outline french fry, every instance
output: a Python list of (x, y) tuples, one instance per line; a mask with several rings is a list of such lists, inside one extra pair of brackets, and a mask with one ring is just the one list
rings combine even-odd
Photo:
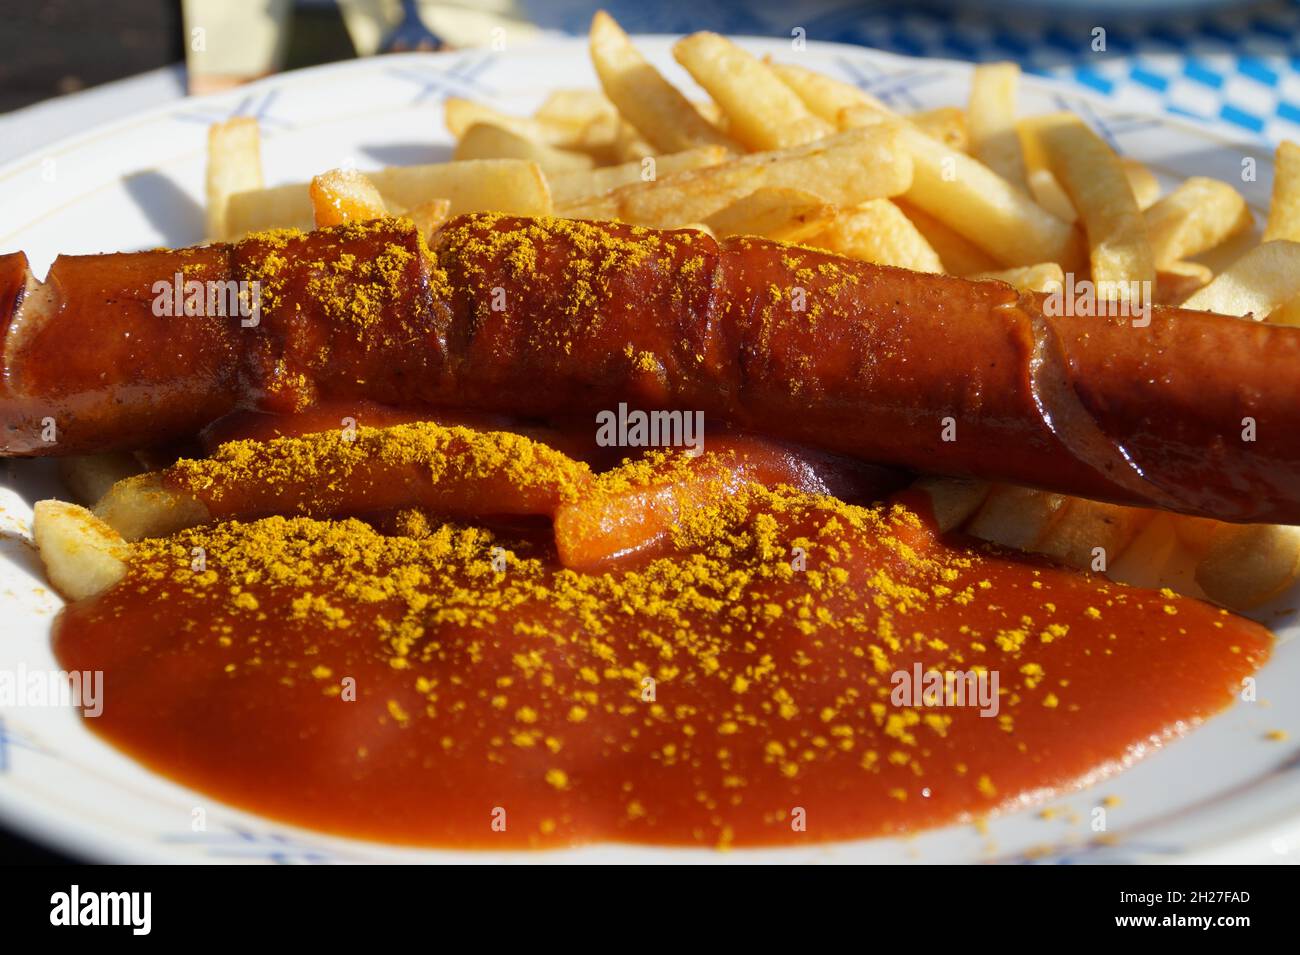
[(913, 113), (907, 116), (906, 120), (926, 134), (952, 149), (970, 153), (970, 138), (965, 110), (958, 107), (947, 106)]
[(226, 227), (228, 239), (233, 239), (250, 232), (279, 228), (312, 229), (314, 225), (314, 211), (307, 182), (289, 184), (233, 194), (228, 198)]
[(404, 215), (412, 220), (423, 235), (428, 239), (450, 218), (451, 202), (447, 199), (433, 199), (405, 211)]
[(1047, 293), (1064, 287), (1064, 273), (1059, 264), (1052, 262), (997, 271), (982, 272), (971, 276), (973, 278), (1003, 281), (1025, 291)]
[(932, 513), (941, 532), (947, 532), (962, 525), (981, 507), (991, 491), (991, 485), (983, 481), (932, 476), (924, 476), (917, 479), (912, 486), (927, 493), (930, 499)]
[(970, 150), (975, 157), (1012, 185), (1023, 187), (1026, 183), (1026, 168), (1016, 124), (1016, 101), (1020, 70), (1016, 63), (990, 63), (976, 66), (973, 71), (967, 116), (970, 139)]
[(533, 114), (533, 119), (544, 124), (572, 127), (580, 129), (589, 126), (594, 120), (618, 118), (617, 110), (613, 103), (598, 90), (582, 89), (563, 89), (550, 92), (543, 103)]
[(1157, 268), (1162, 268), (1173, 262), (1192, 257), (1218, 245), (1229, 237), (1251, 227), (1253, 220), (1244, 198), (1228, 184), (1203, 177), (1193, 177), (1184, 181), (1171, 193), (1158, 201), (1143, 213), (1152, 252)]
[(948, 273), (966, 276), (996, 270), (1000, 264), (987, 253), (956, 232), (950, 227), (928, 213), (908, 203), (901, 197), (892, 200), (922, 234), (928, 243), (938, 254)]
[(308, 189), (313, 208), (314, 224), (316, 228), (328, 227), (352, 221), (363, 221), (387, 215), (382, 198), (373, 183), (363, 174), (354, 170), (334, 169), (313, 178)]
[(129, 547), (123, 538), (82, 506), (55, 500), (44, 500), (34, 504), (33, 537), (50, 582), (69, 602), (93, 596), (114, 585), (126, 575)]
[(546, 173), (581, 171), (592, 169), (595, 163), (591, 156), (580, 152), (559, 149), (525, 137), (505, 128), (485, 123), (476, 123), (467, 130), (458, 143), (453, 156), (456, 161), (480, 159), (516, 159), (533, 161)]
[(76, 502), (88, 506), (97, 503), (115, 482), (138, 473), (143, 469), (133, 454), (125, 452), (110, 452), (101, 454), (60, 458), (58, 466), (60, 477)]
[(571, 148), (583, 143), (590, 124), (573, 126), (562, 124), (542, 122), (534, 118), (514, 116), (500, 111), (480, 102), (457, 97), (449, 97), (444, 101), (443, 108), (444, 124), (458, 142), (474, 125), (485, 124), (508, 130), (524, 138), (562, 148)]
[(626, 185), (652, 181), (683, 171), (717, 165), (726, 159), (728, 152), (720, 146), (708, 146), (656, 156), (648, 154), (643, 157), (616, 165), (580, 172), (552, 173), (547, 176), (553, 200), (558, 207), (587, 198), (599, 196)]
[(1123, 300), (1152, 287), (1155, 279), (1155, 263), (1145, 223), (1118, 157), (1109, 146), (1076, 116), (1064, 112), (1034, 119), (1031, 125), (1032, 133), (1041, 146), (1053, 172), (1068, 194), (1083, 223), (1090, 247), (1091, 276), (1099, 298)]
[(1121, 163), (1139, 209), (1145, 212), (1160, 199), (1161, 187), (1156, 177), (1143, 163), (1129, 157), (1121, 157)]
[(1262, 241), (1281, 239), (1300, 242), (1300, 145), (1290, 141), (1282, 141), (1276, 149), (1273, 186), (1269, 214)]
[(1122, 506), (1071, 497), (1066, 502), (1044, 536), (1035, 544), (1035, 550), (1072, 567), (1103, 572), (1122, 554), (1155, 512), (1145, 509)]
[(164, 487), (159, 474), (150, 472), (125, 479), (116, 483), (94, 508), (93, 515), (127, 541), (165, 536), (178, 530), (206, 523), (211, 517), (206, 506), (186, 493)]
[(1207, 266), (1199, 262), (1178, 261), (1168, 263), (1162, 268), (1158, 270), (1153, 304), (1182, 306), (1187, 299), (1213, 280), (1215, 273)]
[(1271, 318), (1276, 309), (1300, 295), (1300, 243), (1283, 240), (1274, 240), (1257, 246), (1184, 302), (1183, 308), (1213, 312), (1258, 320)]
[[(1069, 269), (1079, 257), (1078, 237), (1072, 227), (1049, 214), (1024, 193), (969, 155), (952, 149), (908, 123), (896, 125), (902, 148), (911, 156), (914, 168), (912, 183), (905, 196), (908, 203), (923, 209), (984, 250), (1004, 266), (1028, 265), (1046, 260), (1059, 262)], [(845, 111), (841, 124), (852, 127), (867, 123), (868, 128), (881, 122), (877, 112), (861, 110)]]
[(849, 131), (792, 149), (746, 155), (715, 166), (685, 171), (651, 182), (630, 184), (602, 196), (565, 204), (559, 212), (575, 218), (614, 219), (649, 227), (670, 228), (704, 220), (725, 206), (758, 189), (766, 187), (808, 188), (812, 185), (827, 204), (850, 207), (870, 199), (899, 195), (911, 182), (911, 158), (898, 147), (897, 127), (883, 125)]
[(763, 187), (708, 216), (704, 223), (715, 237), (722, 238), (733, 235), (756, 235), (779, 241), (798, 242), (820, 231), (835, 217), (836, 207), (825, 202), (817, 195), (808, 191), (783, 187)]
[(552, 206), (548, 185), (540, 168), (533, 161), (512, 159), (494, 159), (399, 167), (388, 167), (369, 174), (389, 208), (402, 209), (414, 207), (433, 198), (444, 198), (450, 202), (449, 214), (453, 216), (468, 212), (491, 211), (522, 216), (540, 216), (552, 214)]
[(979, 509), (967, 523), (964, 529), (966, 533), (999, 545), (1025, 551), (1035, 551), (1040, 541), (1044, 540), (1069, 499), (1064, 495), (1010, 485), (995, 485)]
[(261, 189), (263, 185), (260, 148), (260, 134), (256, 119), (249, 117), (237, 117), (230, 120), (210, 126), (208, 132), (206, 182), (206, 225), (208, 237), (217, 240), (226, 240), (241, 233), (231, 231), (227, 220), (229, 198), (236, 193)]
[(1300, 575), (1300, 528), (1274, 525), (1223, 525), (1215, 534), (1207, 551), (1196, 566), (1195, 579), (1208, 598), (1230, 609), (1247, 610), (1264, 603), (1286, 591)]
[(802, 67), (767, 60), (768, 65), (775, 75), (793, 91), (810, 111), (828, 123), (838, 127), (843, 110), (854, 108), (862, 108), (874, 110), (882, 116), (894, 118), (897, 114), (877, 98), (854, 86)]
[(728, 118), (730, 134), (751, 150), (771, 150), (803, 145), (835, 132), (834, 126), (810, 112), (796, 94), (787, 86), (758, 58), (716, 33), (698, 32), (679, 40), (673, 47), (674, 57), (712, 97)]
[(732, 152), (743, 152), (743, 147), (712, 124), (640, 54), (616, 21), (603, 11), (597, 11), (592, 21), (589, 34), (590, 54), (605, 94), (615, 105), (622, 116), (659, 152), (676, 152), (701, 146), (720, 146)]
[(1145, 524), (1115, 561), (1108, 562), (1107, 575), (1113, 579), (1136, 586), (1155, 588), (1167, 585), (1171, 573), (1179, 561), (1179, 542), (1175, 527), (1175, 515), (1154, 511)]
[(809, 239), (807, 244), (827, 249), (836, 253), (864, 261), (933, 273), (943, 273), (944, 265), (938, 254), (908, 217), (889, 199), (876, 199), (842, 211), (826, 228)]

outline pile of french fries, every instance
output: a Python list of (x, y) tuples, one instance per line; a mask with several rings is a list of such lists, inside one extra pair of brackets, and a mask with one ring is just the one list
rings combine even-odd
[[(265, 228), (321, 226), (391, 214), (408, 216), (430, 233), (452, 215), (473, 211), (621, 220), (650, 227), (703, 229), (717, 236), (748, 234), (824, 248), (848, 257), (927, 272), (1001, 280), (1026, 290), (1050, 291), (1069, 274), (1093, 280), (1101, 294), (1119, 299), (1144, 282), (1158, 301), (1258, 320), (1300, 324), (1300, 147), (1286, 142), (1278, 149), (1272, 201), (1263, 241), (1216, 275), (1199, 257), (1254, 229), (1244, 197), (1230, 184), (1196, 176), (1164, 196), (1156, 177), (1137, 161), (1119, 156), (1079, 118), (1067, 112), (1021, 119), (1016, 112), (1019, 69), (1011, 63), (975, 67), (968, 105), (901, 115), (854, 86), (798, 66), (762, 60), (715, 33), (696, 33), (677, 42), (673, 55), (709, 97), (698, 101), (674, 87), (637, 49), (615, 20), (601, 11), (590, 25), (590, 53), (601, 89), (554, 91), (530, 117), (513, 116), (465, 98), (445, 101), (445, 123), (457, 142), (452, 162), (380, 169), (324, 171), (308, 183), (264, 186), (256, 121), (238, 118), (210, 128), (206, 219), (211, 239), (228, 240)], [(1285, 591), (1300, 573), (1300, 529), (1263, 525), (1239, 526), (1089, 501), (1029, 489), (942, 478), (923, 478), (942, 527), (1142, 584), (1169, 583), (1178, 557), (1188, 569), (1176, 583), (1236, 610), (1255, 606)], [(96, 540), (109, 540), (153, 505), (119, 486)], [(68, 468), (83, 501), (93, 502), (108, 489), (103, 480), (124, 466), (101, 457)], [(47, 529), (42, 555), (58, 563), (58, 541), (84, 538)], [(49, 508), (45, 522), (85, 518)]]

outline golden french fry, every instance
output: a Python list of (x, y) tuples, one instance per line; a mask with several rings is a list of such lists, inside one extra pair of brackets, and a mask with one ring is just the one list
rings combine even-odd
[(1131, 190), (1140, 210), (1145, 212), (1160, 199), (1161, 187), (1155, 175), (1140, 161), (1127, 157), (1121, 157), (1121, 162)]
[(590, 55), (606, 96), (614, 103), (620, 113), (659, 152), (675, 152), (702, 146), (720, 146), (734, 152), (744, 151), (738, 143), (714, 126), (640, 54), (617, 22), (603, 11), (597, 11), (592, 21), (589, 34)]
[(842, 211), (821, 231), (808, 240), (806, 244), (827, 249), (841, 255), (878, 264), (897, 266), (923, 272), (942, 273), (945, 267), (939, 255), (913, 223), (894, 203), (887, 199), (876, 199)]
[(722, 238), (733, 235), (756, 235), (779, 241), (798, 242), (822, 230), (836, 216), (836, 207), (825, 202), (816, 194), (803, 190), (784, 187), (763, 187), (711, 214), (704, 223), (715, 237)]
[(1120, 161), (1115, 152), (1080, 119), (1072, 114), (1060, 113), (1033, 119), (1030, 126), (1055, 175), (1068, 194), (1083, 223), (1090, 247), (1091, 276), (1099, 298), (1124, 300), (1144, 295), (1143, 289), (1152, 289), (1156, 275), (1154, 258), (1147, 234), (1146, 225)]
[(95, 504), (118, 481), (139, 473), (142, 469), (135, 456), (127, 452), (111, 452), (101, 454), (58, 458), (59, 475), (77, 503), (89, 506)]
[(1193, 177), (1184, 181), (1172, 192), (1147, 209), (1144, 214), (1151, 249), (1158, 269), (1172, 262), (1192, 257), (1218, 245), (1229, 237), (1251, 227), (1253, 220), (1244, 198), (1228, 184), (1203, 177)]
[(1282, 141), (1276, 149), (1272, 194), (1267, 224), (1262, 241), (1281, 239), (1300, 242), (1300, 145), (1290, 141)]
[(978, 510), (967, 523), (964, 529), (968, 534), (1003, 546), (1032, 552), (1046, 536), (1069, 499), (1063, 495), (1010, 485), (994, 485), (988, 496)]
[(1300, 528), (1274, 525), (1222, 525), (1215, 534), (1207, 551), (1196, 566), (1195, 579), (1208, 598), (1230, 609), (1245, 610), (1258, 606), (1285, 592), (1300, 574)]
[(583, 128), (596, 120), (617, 118), (617, 110), (612, 102), (600, 91), (587, 89), (563, 89), (550, 92), (540, 107), (534, 112), (533, 119), (544, 124)]
[(553, 209), (547, 182), (539, 166), (533, 161), (512, 159), (494, 159), (399, 167), (388, 167), (369, 174), (389, 208), (408, 209), (434, 198), (444, 198), (450, 201), (450, 216), (482, 210), (522, 216), (542, 216), (551, 214)]
[(968, 109), (968, 121), (971, 151), (975, 157), (1012, 185), (1023, 187), (1026, 183), (1026, 168), (1016, 124), (1016, 101), (1020, 70), (1018, 64), (1006, 62), (977, 65), (973, 70)]
[(1117, 559), (1109, 564), (1107, 574), (1110, 578), (1137, 586), (1154, 588), (1166, 585), (1179, 558), (1179, 542), (1175, 527), (1175, 515), (1153, 511), (1149, 519)]
[(1064, 287), (1064, 273), (1059, 264), (1052, 262), (997, 271), (991, 271), (975, 274), (971, 278), (1003, 281), (1025, 291), (1046, 293)]
[(931, 247), (935, 249), (949, 274), (966, 276), (996, 270), (1000, 264), (988, 254), (929, 213), (910, 204), (900, 197), (892, 200), (921, 233)]
[(403, 215), (412, 220), (423, 235), (428, 239), (450, 218), (451, 202), (447, 199), (434, 199), (408, 209)]
[(209, 238), (220, 240), (232, 238), (241, 233), (231, 231), (228, 221), (228, 203), (231, 196), (237, 193), (261, 189), (263, 185), (260, 148), (260, 134), (256, 119), (249, 117), (238, 117), (210, 126), (208, 132), (206, 182), (206, 227)]
[(991, 491), (991, 485), (983, 481), (932, 476), (923, 476), (914, 482), (913, 487), (926, 492), (929, 496), (932, 510), (938, 529), (943, 533), (963, 525), (983, 504)]
[(1118, 559), (1153, 515), (1153, 511), (1140, 508), (1127, 507), (1071, 497), (1066, 502), (1044, 536), (1034, 545), (1036, 550), (1072, 567), (1103, 572)]
[(894, 117), (895, 113), (881, 101), (851, 84), (836, 80), (814, 71), (802, 67), (779, 63), (768, 60), (767, 64), (777, 77), (797, 95), (808, 110), (828, 123), (838, 127), (842, 111), (851, 108), (862, 108), (873, 109), (883, 116)]
[(119, 535), (84, 507), (56, 500), (44, 500), (34, 504), (33, 537), (50, 582), (66, 599), (73, 601), (92, 596), (114, 585), (126, 575), (130, 547)]
[(1300, 243), (1283, 240), (1274, 240), (1257, 246), (1184, 302), (1184, 308), (1262, 320), (1271, 317), (1275, 310), (1300, 294)]
[(93, 509), (94, 516), (127, 541), (134, 541), (149, 537), (162, 537), (181, 529), (205, 523), (211, 518), (206, 506), (187, 493), (164, 487), (158, 474), (152, 472), (134, 476), (117, 482)]
[(473, 125), (483, 124), (505, 129), (525, 138), (563, 148), (572, 148), (583, 142), (589, 124), (573, 125), (542, 122), (530, 117), (520, 117), (505, 113), (479, 102), (457, 97), (450, 97), (444, 101), (444, 123), (449, 131), (458, 142)]
[[(897, 128), (901, 147), (911, 156), (914, 168), (912, 183), (905, 196), (908, 203), (923, 209), (984, 250), (1004, 266), (1030, 265), (1044, 260), (1061, 262), (1068, 270), (1079, 257), (1078, 236), (1072, 227), (1049, 214), (1025, 194), (971, 156), (944, 145), (912, 124), (885, 122)], [(842, 118), (843, 126), (881, 125), (878, 112), (849, 109)]]
[(530, 160), (537, 163), (545, 174), (589, 170), (594, 167), (594, 159), (583, 153), (560, 149), (525, 137), (505, 128), (485, 123), (476, 123), (468, 129), (458, 143), (453, 156), (456, 161), (480, 159), (509, 159)]
[(351, 221), (362, 221), (381, 217), (387, 214), (382, 198), (373, 183), (363, 174), (355, 170), (334, 169), (313, 178), (309, 187), (309, 194), (312, 202), (315, 226), (319, 228), (337, 225)]
[(906, 120), (926, 134), (952, 149), (964, 152), (970, 152), (970, 138), (965, 110), (958, 107), (947, 106), (913, 113), (907, 116)]
[(314, 227), (314, 211), (307, 182), (285, 185), (237, 193), (230, 196), (227, 203), (226, 237), (233, 239), (250, 232), (282, 228), (309, 230)]
[(604, 194), (620, 187), (640, 182), (649, 182), (683, 171), (717, 165), (726, 159), (728, 152), (720, 146), (707, 146), (663, 155), (649, 155), (616, 165), (579, 172), (552, 173), (547, 176), (553, 200), (557, 206)]
[(605, 195), (562, 205), (561, 214), (577, 218), (614, 219), (648, 227), (671, 228), (704, 220), (723, 207), (762, 187), (809, 189), (812, 185), (827, 204), (849, 207), (870, 199), (897, 195), (906, 189), (911, 179), (911, 158), (898, 147), (897, 127), (884, 125), (848, 131), (793, 149), (745, 155), (714, 166), (690, 170), (648, 182), (627, 185)]
[(1199, 262), (1177, 261), (1168, 263), (1162, 268), (1158, 270), (1153, 304), (1181, 306), (1188, 298), (1213, 280), (1214, 274), (1210, 268)]
[(1030, 192), (1039, 205), (1062, 221), (1072, 224), (1078, 222), (1078, 215), (1068, 195), (1050, 169), (1036, 168), (1027, 171), (1027, 180)]
[(679, 40), (673, 47), (674, 57), (712, 97), (728, 118), (730, 134), (751, 150), (772, 150), (802, 145), (835, 132), (835, 126), (811, 113), (796, 94), (787, 86), (758, 58), (716, 33), (698, 32)]

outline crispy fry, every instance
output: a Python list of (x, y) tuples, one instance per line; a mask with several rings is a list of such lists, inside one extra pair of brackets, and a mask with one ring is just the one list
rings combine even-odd
[(1221, 273), (1209, 284), (1190, 297), (1182, 307), (1262, 320), (1271, 317), (1275, 310), (1300, 294), (1300, 243), (1283, 240), (1274, 240), (1260, 245), (1239, 259), (1227, 270)]
[(842, 111), (851, 108), (862, 108), (873, 109), (883, 116), (896, 116), (894, 112), (881, 101), (855, 86), (802, 67), (767, 60), (768, 66), (801, 100), (808, 110), (830, 124), (839, 127)]
[(1176, 261), (1167, 264), (1157, 272), (1154, 300), (1155, 305), (1182, 305), (1188, 298), (1213, 280), (1214, 274), (1210, 268), (1198, 262)]
[(971, 143), (965, 111), (958, 107), (947, 106), (918, 112), (906, 116), (906, 120), (928, 135), (952, 149), (969, 153)]
[(1300, 528), (1271, 525), (1223, 525), (1215, 534), (1206, 554), (1196, 566), (1195, 579), (1210, 599), (1230, 609), (1245, 610), (1258, 606), (1279, 595), (1292, 585), (1300, 573)]
[(716, 237), (723, 238), (732, 235), (757, 235), (779, 241), (799, 242), (820, 231), (835, 217), (836, 207), (825, 202), (817, 195), (808, 191), (783, 187), (763, 187), (712, 214), (704, 223)]
[(1253, 220), (1244, 198), (1228, 184), (1202, 177), (1193, 177), (1186, 180), (1172, 192), (1146, 210), (1144, 214), (1150, 244), (1157, 268), (1162, 268), (1175, 261), (1192, 257), (1218, 245), (1231, 236), (1251, 227)]
[(459, 141), (473, 125), (484, 124), (508, 130), (524, 138), (558, 147), (571, 148), (583, 143), (589, 124), (577, 126), (544, 122), (528, 117), (519, 117), (504, 113), (480, 102), (456, 97), (449, 97), (443, 102), (444, 122), (449, 132)]
[(1036, 292), (1047, 292), (1064, 287), (1064, 272), (1057, 263), (1040, 263), (1035, 265), (997, 271), (992, 271), (975, 274), (973, 278), (988, 279), (1006, 282), (1022, 290)]
[[(931, 214), (992, 255), (1003, 266), (1027, 265), (1046, 260), (1060, 262), (1068, 268), (1079, 257), (1078, 238), (1074, 230), (1042, 209), (1026, 195), (977, 160), (950, 148), (909, 123), (892, 124), (899, 130), (899, 141), (914, 163), (913, 181), (905, 196), (908, 202)], [(843, 125), (880, 124), (879, 114), (855, 109), (844, 114)]]
[(1059, 113), (1034, 119), (1030, 127), (1040, 144), (1055, 175), (1068, 194), (1083, 223), (1089, 242), (1092, 279), (1101, 298), (1124, 299), (1143, 287), (1131, 283), (1146, 283), (1150, 289), (1155, 279), (1155, 263), (1145, 224), (1119, 159), (1110, 147), (1075, 115)]
[(680, 40), (672, 47), (675, 58), (712, 97), (728, 117), (731, 135), (752, 150), (772, 150), (802, 145), (833, 133), (834, 126), (810, 112), (796, 94), (787, 86), (758, 58), (716, 33), (698, 32)]
[(1153, 517), (1154, 511), (1105, 503), (1069, 497), (1045, 535), (1035, 545), (1036, 550), (1075, 568), (1103, 571), (1122, 555), (1141, 529)]
[(452, 158), (458, 161), (478, 159), (518, 159), (535, 161), (545, 174), (589, 170), (594, 166), (594, 160), (588, 154), (556, 148), (520, 135), (502, 127), (486, 123), (477, 123), (468, 128), (458, 143)]
[(681, 172), (654, 182), (628, 185), (602, 196), (562, 205), (561, 213), (575, 218), (616, 219), (649, 227), (669, 228), (704, 220), (724, 206), (762, 187), (809, 188), (811, 184), (826, 203), (849, 207), (869, 199), (898, 195), (911, 181), (910, 157), (898, 148), (896, 126), (880, 126), (845, 132), (793, 149), (746, 155), (715, 166)]
[(223, 240), (234, 237), (240, 233), (231, 231), (228, 219), (228, 205), (230, 197), (237, 193), (261, 189), (263, 185), (260, 148), (260, 134), (256, 119), (249, 117), (237, 117), (209, 127), (207, 147), (206, 194), (207, 233), (210, 238)]
[(1063, 495), (1010, 485), (994, 485), (981, 507), (963, 528), (971, 535), (1006, 547), (1031, 551), (1036, 550), (1062, 512), (1069, 498)]
[(1026, 167), (1016, 126), (1016, 100), (1020, 69), (1016, 63), (991, 63), (974, 67), (968, 110), (968, 122), (972, 154), (1011, 185), (1023, 187), (1026, 182)]
[(115, 482), (140, 472), (142, 468), (136, 457), (128, 452), (110, 452), (108, 453), (64, 458), (59, 460), (59, 474), (65, 485), (78, 503), (88, 506), (97, 503)]
[(981, 507), (990, 493), (991, 487), (988, 483), (976, 480), (923, 476), (914, 482), (913, 487), (929, 494), (932, 512), (940, 532), (946, 532), (962, 525)]
[(115, 584), (126, 575), (129, 546), (118, 534), (83, 507), (55, 500), (45, 500), (34, 504), (33, 537), (50, 582), (68, 600), (77, 600), (92, 596)]
[(1281, 239), (1300, 242), (1300, 145), (1290, 141), (1282, 141), (1276, 149), (1273, 188), (1267, 224), (1262, 241)]
[(547, 174), (553, 201), (559, 206), (607, 193), (614, 189), (640, 182), (648, 182), (683, 171), (719, 165), (729, 154), (720, 146), (707, 146), (657, 156), (648, 154), (640, 158), (616, 165), (586, 171)]
[(152, 472), (134, 476), (117, 482), (94, 508), (94, 515), (128, 542), (150, 537), (164, 536), (178, 530), (207, 522), (211, 516), (208, 510), (200, 501), (185, 493), (164, 487), (158, 473)]
[(412, 220), (427, 240), (433, 235), (450, 216), (451, 204), (449, 199), (434, 199), (407, 210), (404, 215)]
[(1161, 187), (1156, 177), (1143, 163), (1129, 157), (1121, 157), (1121, 163), (1139, 209), (1145, 212), (1160, 199)]
[(894, 203), (887, 199), (876, 199), (843, 211), (823, 230), (808, 240), (808, 244), (826, 249), (853, 258), (925, 272), (943, 273), (944, 267), (939, 255), (913, 223)]
[(373, 183), (363, 174), (354, 170), (334, 169), (313, 178), (309, 187), (309, 194), (312, 202), (315, 226), (319, 228), (342, 224), (346, 222), (372, 219), (386, 215), (385, 205)]
[(907, 216), (938, 254), (948, 273), (966, 276), (998, 269), (998, 263), (987, 253), (956, 232), (950, 227), (925, 211), (910, 204), (900, 197), (892, 200)]
[(550, 92), (541, 106), (534, 112), (533, 119), (545, 124), (582, 128), (589, 126), (593, 121), (600, 119), (615, 119), (618, 115), (616, 107), (604, 94), (597, 90), (583, 89), (561, 89)]
[(227, 236), (233, 239), (250, 232), (279, 228), (313, 229), (314, 213), (308, 183), (294, 183), (285, 185), (237, 193), (230, 196), (227, 203)]
[(640, 54), (615, 20), (603, 11), (597, 11), (591, 23), (589, 38), (591, 57), (605, 94), (616, 106), (620, 114), (640, 132), (658, 152), (675, 152), (702, 146), (720, 146), (734, 152), (744, 151), (739, 144), (713, 125)]

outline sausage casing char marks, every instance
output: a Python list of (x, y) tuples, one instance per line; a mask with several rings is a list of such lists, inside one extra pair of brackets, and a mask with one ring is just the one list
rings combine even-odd
[[(1086, 496), (1241, 521), (1300, 523), (1300, 330), (1169, 308), (1153, 308), (1147, 325), (1126, 317), (1046, 316), (1042, 300), (1002, 284), (915, 273), (751, 238), (717, 241), (695, 231), (662, 232), (617, 224), (479, 214), (448, 222), (429, 247), (405, 220), (379, 220), (311, 232), (260, 233), (233, 245), (115, 255), (59, 257), (44, 286), (32, 281), (21, 256), (0, 257), (0, 307), (5, 309), (2, 454), (80, 454), (187, 436), (232, 409), (303, 410), (322, 400), (370, 400), (398, 406), (454, 407), (531, 416), (589, 414), (618, 407), (699, 409), (709, 418), (861, 458), (925, 471), (999, 479)], [(251, 328), (237, 316), (156, 316), (154, 284), (177, 274), (193, 280), (258, 282), (260, 312)], [(57, 441), (45, 441), (48, 418), (58, 426)]]

